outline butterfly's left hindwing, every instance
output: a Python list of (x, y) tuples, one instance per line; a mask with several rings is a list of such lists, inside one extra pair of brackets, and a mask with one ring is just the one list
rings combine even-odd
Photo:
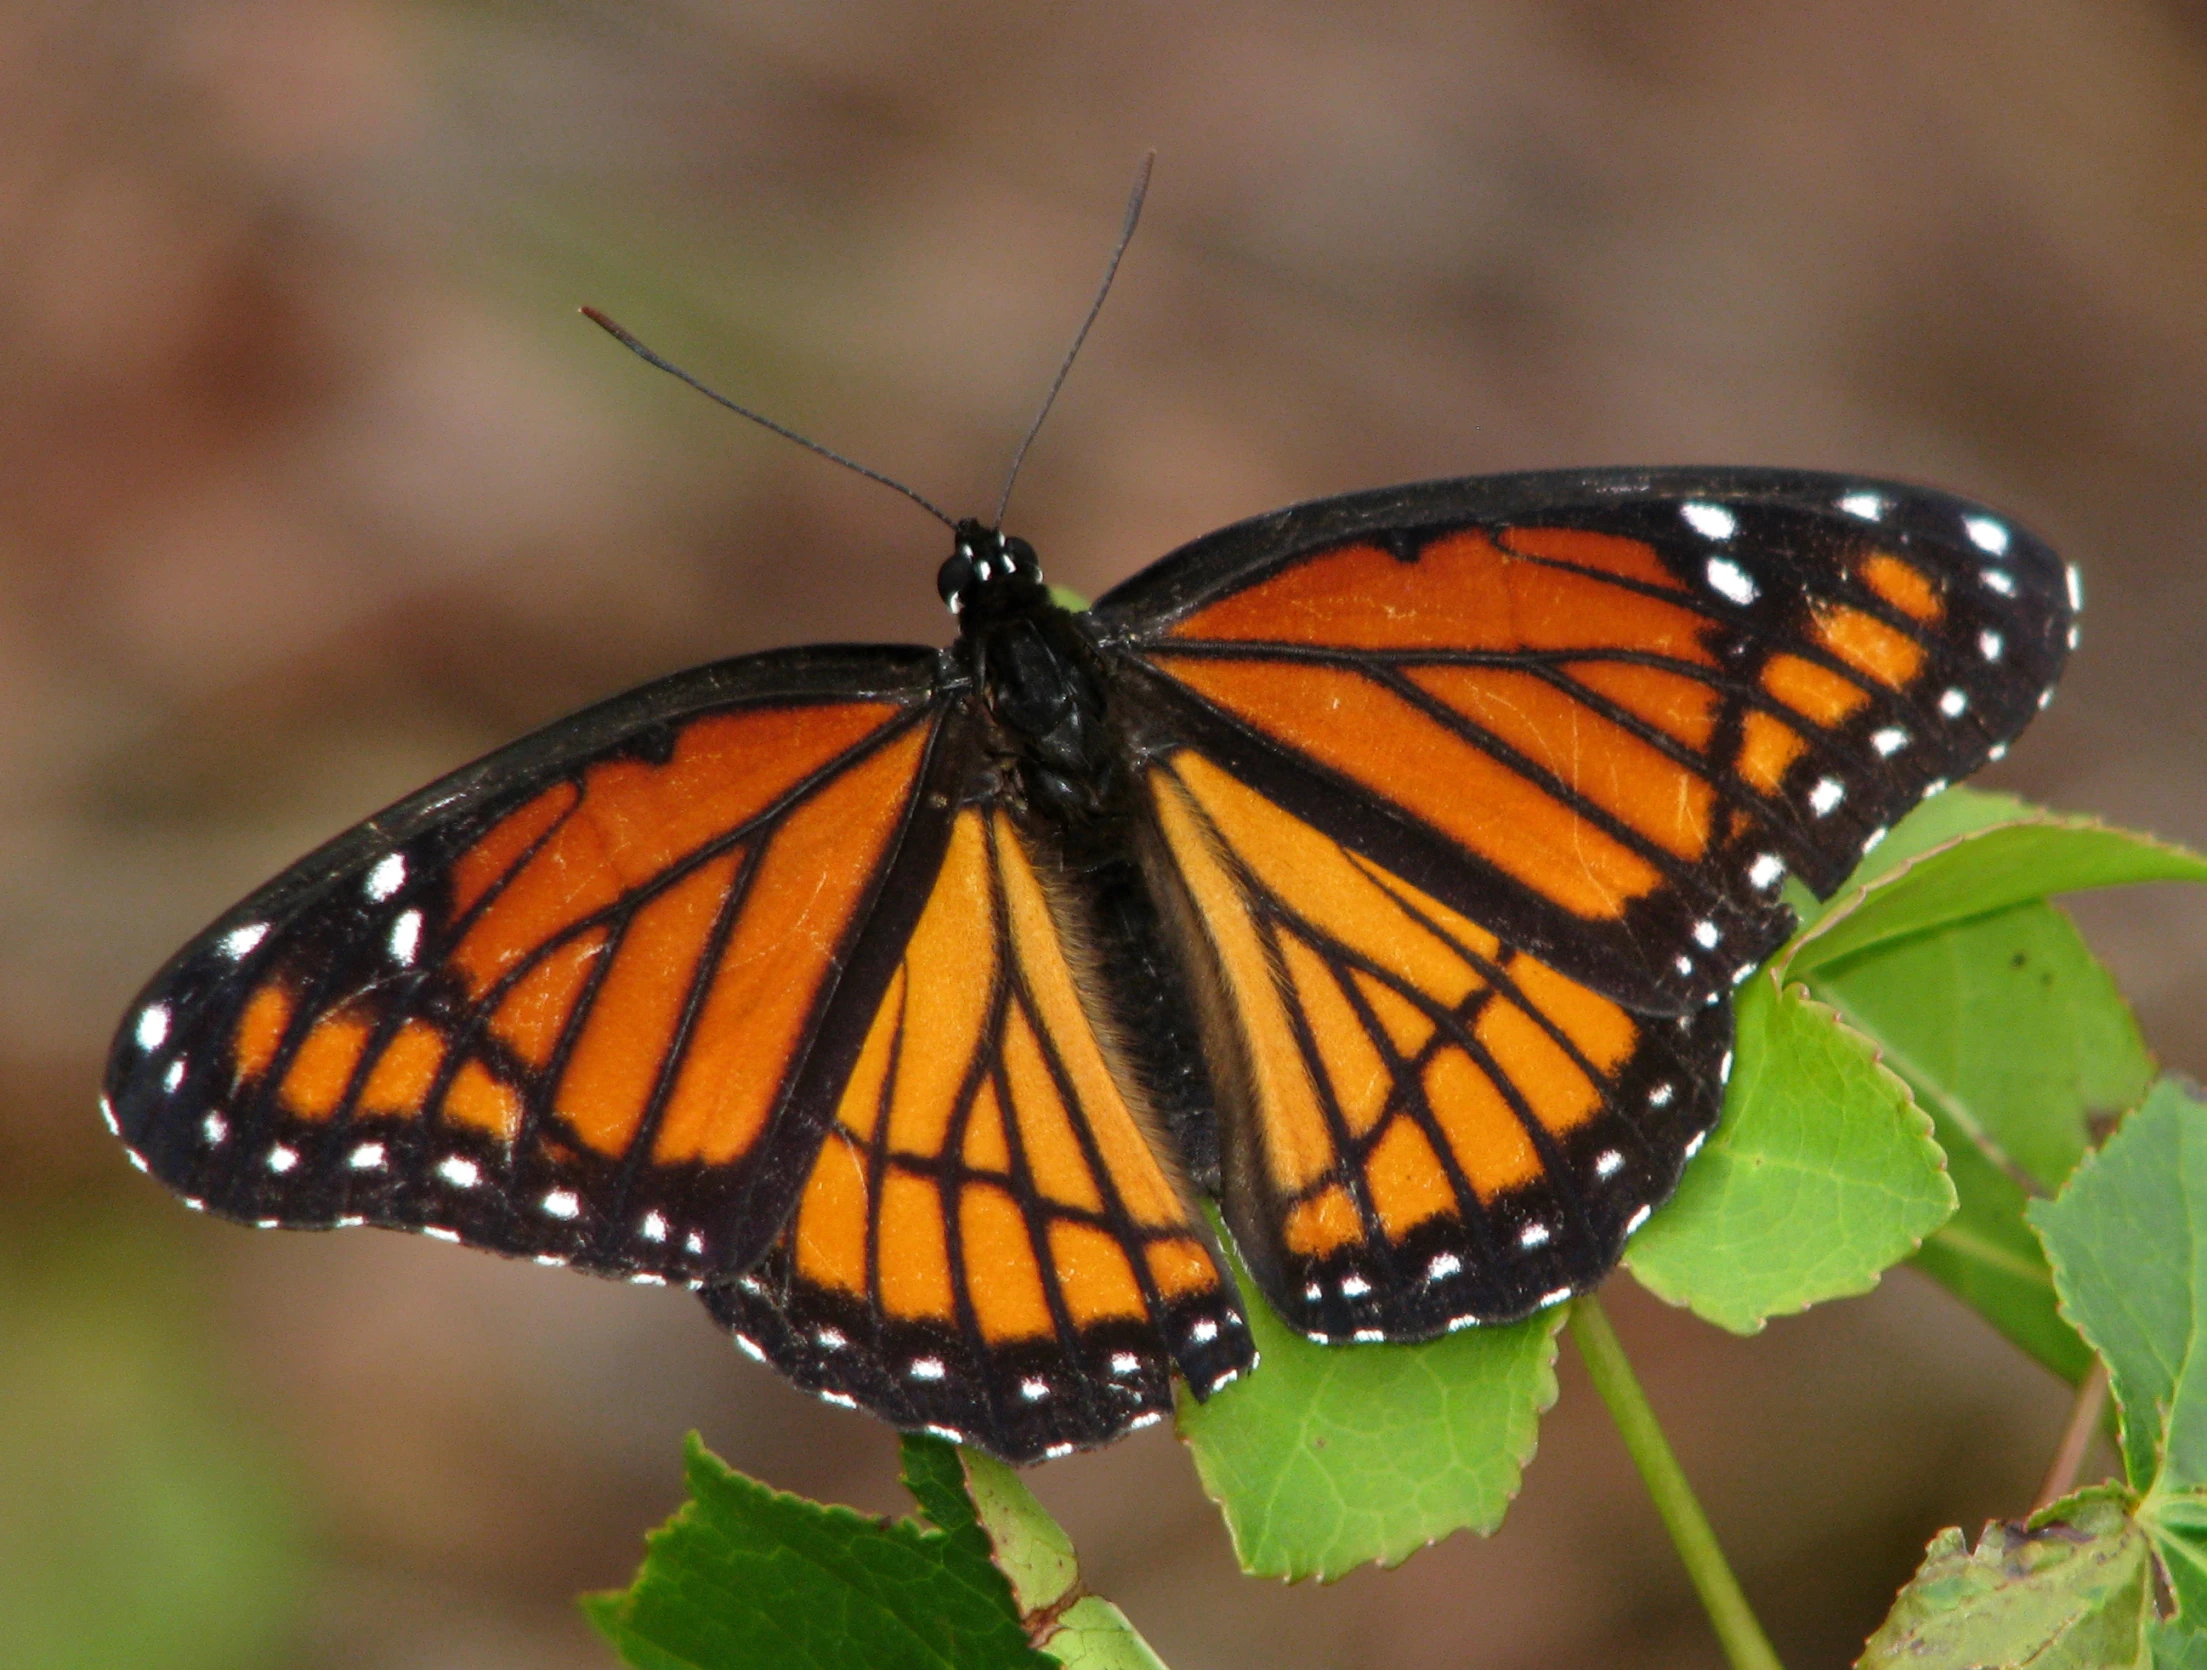
[(909, 1427), (924, 1426), (1022, 1461), (1101, 1441), (1170, 1412), (1173, 1368), (1203, 1397), (1255, 1360), (1237, 1296), (1138, 1088), (1096, 1024), (1064, 937), (1071, 898), (1051, 899), (1042, 868), (1005, 809), (982, 802), (959, 811), (918, 921), (867, 1025), (865, 1040), (779, 1240), (760, 1266), (707, 1289), (706, 1301), (743, 1343), (804, 1386)]
[(944, 711), (932, 652), (883, 650), (768, 655), (698, 670), (618, 699), (437, 783), (322, 849), (230, 913), (157, 976), (126, 1019), (109, 1062), (108, 1111), (135, 1158), (197, 1206), (246, 1221), (300, 1227), (379, 1223), (617, 1274), (695, 1280), (757, 1257), (779, 1227), (788, 1202), (749, 1190), (762, 1159), (789, 1140), (793, 1095), (885, 873), (905, 837)]

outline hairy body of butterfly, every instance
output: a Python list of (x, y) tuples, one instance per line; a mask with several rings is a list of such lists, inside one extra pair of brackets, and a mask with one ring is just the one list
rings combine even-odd
[(1026, 1459), (1108, 1439), (1169, 1410), (1173, 1371), (1201, 1398), (1254, 1363), (1241, 1297), (1196, 1201), (1213, 1195), (1256, 1283), (1288, 1322), (1324, 1340), (1407, 1340), (1520, 1316), (1598, 1282), (1716, 1122), (1732, 1055), (1728, 994), (1791, 930), (1784, 876), (1828, 894), (1900, 813), (2000, 752), (2049, 696), (2073, 636), (2074, 580), (2039, 542), (1977, 506), (1923, 489), (1763, 470), (1592, 471), (1433, 483), (1307, 504), (1200, 539), (1076, 615), (1052, 604), (1025, 543), (965, 522), (939, 582), (962, 627), (951, 649), (812, 647), (682, 673), (564, 721), (422, 791), (313, 854), (220, 920), (155, 977), (117, 1036), (105, 1105), (134, 1158), (198, 1206), (263, 1225), (390, 1225), (639, 1281), (687, 1283), (746, 1348), (821, 1395)]

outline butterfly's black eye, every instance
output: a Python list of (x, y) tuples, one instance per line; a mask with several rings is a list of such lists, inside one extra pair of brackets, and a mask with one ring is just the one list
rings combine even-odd
[(960, 608), (962, 595), (976, 582), (976, 558), (971, 546), (962, 540), (940, 567), (937, 580), (939, 595), (955, 614)]
[(1001, 540), (1000, 563), (1009, 564), (1008, 571), (1023, 579), (1039, 582), (1041, 575), (1039, 559), (1033, 547), (1023, 539), (1007, 536)]

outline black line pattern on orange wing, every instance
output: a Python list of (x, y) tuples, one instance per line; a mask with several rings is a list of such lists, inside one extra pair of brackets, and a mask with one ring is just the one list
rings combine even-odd
[[(978, 980), (976, 960), (946, 961), (923, 928), (886, 1010), (885, 1072), (867, 1107), (850, 1109), (828, 1140), (845, 1145), (865, 1177), (863, 1264), (848, 1286), (807, 1276), (805, 1202), (760, 1265), (705, 1288), (705, 1303), (742, 1345), (806, 1388), (909, 1428), (926, 1428), (1021, 1462), (1101, 1443), (1169, 1413), (1175, 1367), (1205, 1396), (1255, 1361), (1237, 1298), (1221, 1265), (1199, 1289), (1167, 1294), (1148, 1263), (1150, 1247), (1202, 1242), (1199, 1221), (1143, 1222), (1106, 1151), (1068, 1052), (1086, 1017), (1057, 1014), (1014, 927), (1006, 864), (1017, 837), (1003, 817), (969, 810), (963, 839), (984, 867), (988, 989), (970, 1037), (915, 1036), (910, 994), (921, 982)], [(914, 1255), (884, 1218), (890, 1191), (902, 1179), (927, 1185), (934, 1225), (922, 1238), (929, 1258), (939, 1243), (949, 1314), (900, 1314), (888, 1277)], [(977, 1267), (989, 1254), (969, 1241), (966, 1211), (975, 1191), (1000, 1191), (1016, 1210), (1022, 1258), (1032, 1258), (1040, 1306), (1025, 1329), (1001, 1327), (1016, 1270)], [(952, 1050), (953, 1105), (914, 1116), (941, 1126), (933, 1152), (901, 1148), (897, 1090), (912, 1052)], [(1065, 1230), (1093, 1231), (1117, 1247), (1126, 1281), (1139, 1314), (1099, 1306), (1096, 1272), (1069, 1269), (1056, 1254)], [(1097, 1205), (1086, 1205), (1063, 1194), (1066, 1152), (1053, 1159), (1060, 1192), (1053, 1192), (1032, 1146), (1051, 1113), (1034, 1102), (1038, 1093), (1056, 1099)], [(1000, 1122), (1002, 1165), (973, 1163), (968, 1141), (984, 1112)], [(1018, 1037), (1032, 1040), (1044, 1082), (1021, 1083)]]

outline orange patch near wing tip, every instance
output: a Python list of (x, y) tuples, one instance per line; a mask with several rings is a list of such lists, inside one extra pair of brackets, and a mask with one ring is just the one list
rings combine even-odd
[(341, 1102), (372, 1030), (366, 1018), (338, 1012), (317, 1021), (300, 1044), (285, 1075), (279, 1093), (286, 1111), (296, 1118), (315, 1121), (330, 1118)]
[(1763, 672), (1761, 682), (1766, 693), (1823, 729), (1835, 728), (1870, 699), (1867, 692), (1858, 685), (1825, 667), (1790, 654), (1772, 655)]
[(1806, 748), (1806, 741), (1798, 732), (1767, 713), (1756, 711), (1747, 714), (1735, 768), (1743, 779), (1766, 797), (1775, 797), (1781, 789), (1786, 772)]
[(1876, 552), (1862, 562), (1858, 571), (1864, 583), (1883, 600), (1921, 622), (1935, 622), (1943, 615), (1944, 607), (1936, 582), (1916, 567), (1889, 553)]
[(1815, 609), (1813, 632), (1822, 645), (1852, 667), (1892, 689), (1902, 689), (1914, 678), (1924, 662), (1924, 648), (1908, 635), (1863, 612), (1842, 606), (1828, 605)]
[(239, 1079), (246, 1081), (259, 1079), (268, 1069), (280, 1046), (296, 1004), (295, 993), (279, 980), (271, 980), (254, 991), (241, 1012), (232, 1037), (232, 1053)]

